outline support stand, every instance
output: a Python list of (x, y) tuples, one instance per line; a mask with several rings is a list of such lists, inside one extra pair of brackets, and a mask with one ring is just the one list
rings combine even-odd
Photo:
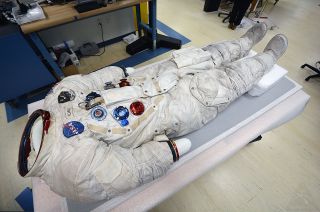
[[(174, 49), (180, 49), (181, 47), (181, 40), (162, 35), (157, 33), (156, 7), (156, 0), (153, 0), (148, 2), (149, 12), (149, 24), (145, 24), (141, 22), (140, 5), (136, 5), (136, 11), (138, 30), (138, 34), (140, 38), (126, 47), (126, 50), (128, 54), (133, 55), (137, 53), (147, 49), (151, 49), (155, 50), (158, 48), (162, 47)], [(141, 30), (144, 30), (144, 36), (141, 37)]]
[[(131, 55), (133, 55), (144, 50), (149, 49), (153, 49), (153, 42), (150, 34), (146, 34), (148, 35), (143, 36), (134, 42), (126, 46), (126, 52)], [(182, 45), (182, 44), (181, 40), (166, 36), (156, 33), (156, 48), (164, 47), (165, 48), (176, 49), (180, 49)]]

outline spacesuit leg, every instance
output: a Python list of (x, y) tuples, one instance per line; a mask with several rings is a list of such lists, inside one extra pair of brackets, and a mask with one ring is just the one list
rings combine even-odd
[(235, 61), (247, 55), (253, 46), (261, 40), (265, 35), (267, 31), (267, 27), (265, 23), (260, 23), (255, 25), (251, 28), (239, 39), (232, 41), (228, 41), (217, 43), (212, 44), (207, 46), (202, 49), (211, 53), (211, 56), (213, 61), (215, 65), (215, 67), (219, 67), (221, 65)]
[(271, 70), (273, 66), (280, 57), (286, 50), (288, 45), (287, 38), (283, 35), (280, 34), (273, 37), (267, 45), (263, 53), (258, 54), (252, 57), (243, 59), (243, 60), (233, 62), (229, 64), (222, 67), (226, 73), (229, 77), (232, 85), (237, 97), (240, 96), (252, 88), (253, 84), (254, 84), (260, 80), (264, 74)]

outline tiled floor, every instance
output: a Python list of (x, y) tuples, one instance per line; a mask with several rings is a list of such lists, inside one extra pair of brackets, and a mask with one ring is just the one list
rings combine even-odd
[[(268, 6), (266, 12), (272, 20), (279, 28), (268, 32), (264, 40), (253, 49), (260, 52), (272, 36), (278, 33), (284, 33), (289, 38), (289, 47), (285, 55), (279, 60), (279, 64), (289, 70), (288, 75), (303, 86), (305, 91), (311, 96), (311, 100), (303, 113), (299, 117), (287, 124), (264, 135), (262, 141), (246, 147), (233, 157), (191, 184), (153, 209), (153, 211), (320, 211), (320, 79), (311, 80), (305, 83), (304, 78), (313, 72), (299, 69), (304, 62), (313, 63), (320, 60), (320, 9), (318, 0), (280, 0), (276, 6), (272, 8), (272, 0)], [(159, 0), (158, 5), (158, 19), (193, 41), (187, 45), (202, 46), (211, 42), (239, 37), (244, 32), (243, 28), (232, 31), (227, 28), (227, 24), (222, 24), (216, 13), (206, 13), (202, 11), (204, 2), (200, 0)], [(31, 186), (30, 179), (23, 179), (18, 175), (16, 167), (19, 140), (22, 129), (27, 120), (26, 116), (8, 124), (6, 120), (3, 103), (0, 110), (0, 210), (20, 210), (19, 206), (15, 203), (14, 198), (27, 186)], [(101, 57), (94, 57), (81, 61), (91, 69), (96, 69), (114, 61), (126, 57), (122, 43), (107, 48), (105, 54)], [(168, 57), (168, 53), (144, 63), (143, 65)], [(87, 68), (83, 67), (84, 73)]]

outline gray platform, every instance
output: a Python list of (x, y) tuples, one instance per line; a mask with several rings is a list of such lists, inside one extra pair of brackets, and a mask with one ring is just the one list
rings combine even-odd
[[(214, 145), (213, 140), (218, 137), (227, 132), (232, 133), (231, 129), (235, 129), (245, 123), (250, 118), (252, 118), (259, 113), (263, 113), (263, 111), (271, 107), (276, 101), (280, 101), (287, 96), (301, 89), (301, 87), (287, 78), (283, 78), (278, 82), (268, 91), (261, 96), (257, 97), (253, 97), (246, 94), (242, 96), (232, 103), (229, 106), (226, 110), (219, 114), (215, 119), (199, 130), (184, 136), (188, 138), (192, 141), (191, 151), (183, 157), (175, 164), (173, 168), (177, 168), (182, 164), (186, 162), (185, 158), (192, 159), (191, 155), (196, 155), (200, 153), (202, 147), (206, 145), (210, 141), (210, 145)], [(94, 209), (107, 202), (106, 201), (102, 201), (95, 203), (86, 204), (73, 201), (68, 199), (67, 203), (69, 211), (89, 211)], [(140, 187), (120, 197), (112, 199), (109, 202), (111, 206), (120, 203), (144, 188)], [(148, 185), (142, 186), (147, 187)]]

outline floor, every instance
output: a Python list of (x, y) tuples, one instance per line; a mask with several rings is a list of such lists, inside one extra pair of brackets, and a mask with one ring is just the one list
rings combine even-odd
[[(262, 141), (249, 145), (225, 162), (207, 173), (153, 209), (154, 212), (159, 211), (320, 211), (320, 85), (320, 79), (315, 79), (305, 82), (304, 78), (313, 72), (298, 68), (305, 62), (312, 64), (320, 60), (320, 23), (319, 0), (281, 0), (274, 8), (270, 2), (265, 12), (279, 28), (268, 32), (265, 39), (254, 48), (258, 52), (262, 50), (270, 38), (277, 33), (284, 33), (289, 38), (289, 47), (285, 55), (277, 63), (289, 70), (289, 76), (303, 86), (305, 91), (311, 96), (311, 100), (303, 113), (294, 120), (285, 125), (264, 135)], [(158, 4), (158, 19), (190, 39), (192, 43), (187, 45), (201, 46), (216, 41), (238, 38), (244, 31), (243, 29), (229, 30), (216, 13), (206, 13), (202, 11), (204, 2), (200, 0), (160, 0)], [(8, 124), (5, 119), (4, 104), (0, 104), (0, 210), (22, 210), (13, 199), (25, 188), (31, 185), (30, 179), (24, 179), (18, 175), (16, 167), (18, 148), (18, 144), (22, 129), (27, 120), (26, 115)], [(114, 61), (128, 56), (121, 49), (121, 44), (108, 46), (105, 53), (101, 58), (94, 57), (81, 61), (88, 67), (83, 67), (80, 71), (85, 73), (90, 69), (94, 70)], [(147, 64), (168, 57), (170, 53), (167, 53), (144, 63), (138, 66)]]

